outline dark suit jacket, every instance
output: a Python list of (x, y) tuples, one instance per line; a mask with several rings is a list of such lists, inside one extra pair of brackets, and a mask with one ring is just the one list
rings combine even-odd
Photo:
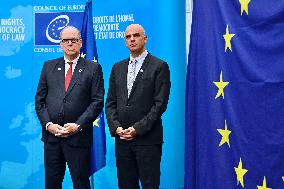
[(109, 87), (106, 102), (106, 112), (108, 124), (111, 135), (116, 137), (116, 142), (121, 143), (126, 141), (121, 140), (115, 132), (118, 127), (127, 128), (133, 126), (137, 132), (137, 136), (132, 142), (139, 145), (158, 144), (163, 143), (163, 133), (161, 117), (167, 107), (170, 91), (170, 73), (167, 63), (155, 57), (148, 53), (136, 78), (131, 91), (129, 98), (127, 96), (127, 77), (129, 58), (121, 61), (117, 63), (113, 66), (109, 82)]
[[(65, 141), (71, 145), (78, 146), (91, 146), (93, 137), (92, 126), (93, 121), (96, 119), (102, 110), (103, 106), (104, 89), (102, 69), (99, 64), (80, 58), (79, 59), (74, 71), (67, 93), (64, 89), (65, 75), (65, 66), (64, 57), (45, 62), (42, 70), (37, 89), (35, 100), (36, 113), (42, 126), (42, 140), (45, 142), (58, 142), (61, 140)], [(45, 127), (48, 122), (53, 122), (54, 124), (58, 124), (62, 126), (66, 123), (76, 123), (80, 125), (83, 130), (67, 138), (62, 138), (56, 137), (47, 131)]]

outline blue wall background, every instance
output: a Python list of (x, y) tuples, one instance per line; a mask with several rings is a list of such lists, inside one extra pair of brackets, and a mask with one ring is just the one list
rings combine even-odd
[[(50, 59), (62, 56), (59, 46), (35, 45), (35, 36), (41, 34), (34, 32), (39, 23), (35, 23), (35, 13), (55, 13), (62, 12), (61, 7), (67, 12), (80, 12), (84, 10), (85, 1), (79, 0), (62, 1), (58, 0), (49, 1), (45, 0), (30, 0), (14, 1), (2, 0), (0, 11), (0, 81), (2, 85), (0, 96), (1, 109), (0, 114), (0, 189), (32, 189), (44, 188), (43, 145), (40, 140), (41, 134), (41, 129), (34, 111), (34, 97), (40, 72), (44, 61)], [(133, 15), (134, 21), (116, 22), (119, 26), (118, 30), (112, 32), (123, 32), (126, 26), (132, 23), (138, 23), (144, 26), (148, 37), (147, 49), (151, 53), (168, 62), (171, 72), (172, 87), (168, 109), (163, 117), (164, 129), (164, 141), (161, 168), (161, 189), (174, 189), (183, 188), (184, 168), (184, 105), (186, 61), (185, 26), (185, 0), (171, 0), (166, 1), (158, 0), (119, 0), (93, 0), (93, 17), (117, 15)], [(106, 92), (111, 68), (114, 63), (129, 56), (129, 52), (125, 47), (123, 38), (115, 38), (113, 39), (97, 39), (99, 61), (103, 68)], [(95, 188), (102, 189), (110, 189), (117, 188), (115, 159), (114, 158), (114, 139), (110, 137), (106, 127), (107, 139), (107, 166), (95, 174)], [(67, 170), (64, 182), (64, 188), (72, 188), (70, 176)], [(38, 52), (47, 49), (56, 52)], [(17, 31), (9, 31), (11, 28)]]

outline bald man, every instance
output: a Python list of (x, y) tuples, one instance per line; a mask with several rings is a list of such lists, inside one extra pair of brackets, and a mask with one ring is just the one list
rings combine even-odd
[(102, 110), (104, 101), (104, 89), (102, 69), (100, 65), (91, 61), (88, 61), (80, 57), (80, 50), (82, 43), (80, 32), (76, 27), (68, 26), (62, 30), (60, 35), (61, 39), (60, 45), (64, 52), (64, 56), (44, 63), (39, 81), (35, 98), (36, 112), (42, 127), (42, 140), (44, 144), (45, 187), (47, 189), (61, 189), (67, 163), (72, 179), (74, 189), (89, 189), (90, 185), (89, 178), (91, 149), (93, 138), (93, 128), (92, 124)]
[(144, 29), (141, 25), (133, 24), (127, 27), (125, 33), (125, 43), (130, 52), (130, 57), (115, 64), (112, 69), (110, 79), (108, 93), (106, 101), (106, 111), (108, 124), (111, 136), (115, 137), (116, 163), (117, 167), (118, 185), (120, 189), (138, 189), (140, 179), (143, 189), (158, 189), (160, 184), (160, 164), (162, 152), (163, 132), (161, 116), (166, 110), (170, 92), (170, 73), (167, 63), (150, 54), (145, 47), (147, 39)]

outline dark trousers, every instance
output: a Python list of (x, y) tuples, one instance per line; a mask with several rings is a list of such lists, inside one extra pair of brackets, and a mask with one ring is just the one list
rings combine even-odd
[(139, 189), (139, 179), (143, 189), (159, 189), (160, 181), (160, 166), (162, 151), (162, 144), (152, 145), (133, 145), (130, 143), (124, 144), (120, 144), (116, 143), (116, 161), (117, 167), (118, 185), (120, 189)]
[(63, 142), (50, 143), (46, 142), (44, 145), (44, 154), (45, 176), (45, 189), (62, 189), (62, 184), (65, 172), (66, 167), (66, 163), (67, 163), (71, 176), (73, 184), (73, 189), (90, 189), (89, 172), (90, 174), (90, 152), (91, 154), (90, 148), (86, 148), (78, 147), (71, 146)]

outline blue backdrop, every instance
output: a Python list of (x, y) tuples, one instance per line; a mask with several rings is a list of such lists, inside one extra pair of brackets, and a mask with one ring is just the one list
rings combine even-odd
[[(40, 72), (44, 61), (57, 57), (62, 56), (62, 51), (56, 42), (59, 38), (56, 28), (60, 28), (67, 23), (74, 25), (78, 23), (83, 15), (85, 1), (81, 0), (58, 1), (36, 0), (14, 1), (2, 0), (0, 11), (0, 81), (2, 85), (0, 96), (1, 105), (0, 118), (0, 189), (23, 189), (44, 188), (43, 145), (40, 140), (41, 134), (41, 128), (36, 117), (34, 109), (34, 96)], [(163, 117), (164, 129), (164, 141), (161, 171), (161, 188), (174, 189), (183, 188), (184, 168), (184, 105), (186, 60), (185, 43), (185, 0), (178, 1), (146, 0), (142, 1), (134, 0), (93, 0), (93, 22), (97, 45), (99, 60), (103, 68), (106, 91), (111, 68), (114, 63), (129, 56), (129, 52), (125, 47), (123, 38), (125, 27), (132, 23), (139, 23), (144, 26), (149, 39), (147, 46), (149, 52), (167, 61), (170, 67), (172, 86), (168, 109)], [(110, 137), (106, 126), (107, 140), (107, 165), (95, 174), (95, 188), (102, 189), (106, 188), (110, 189), (117, 188), (115, 159), (114, 158), (114, 139)], [(72, 188), (70, 176), (67, 170), (64, 182), (64, 188)], [(51, 40), (41, 40), (46, 37)]]

